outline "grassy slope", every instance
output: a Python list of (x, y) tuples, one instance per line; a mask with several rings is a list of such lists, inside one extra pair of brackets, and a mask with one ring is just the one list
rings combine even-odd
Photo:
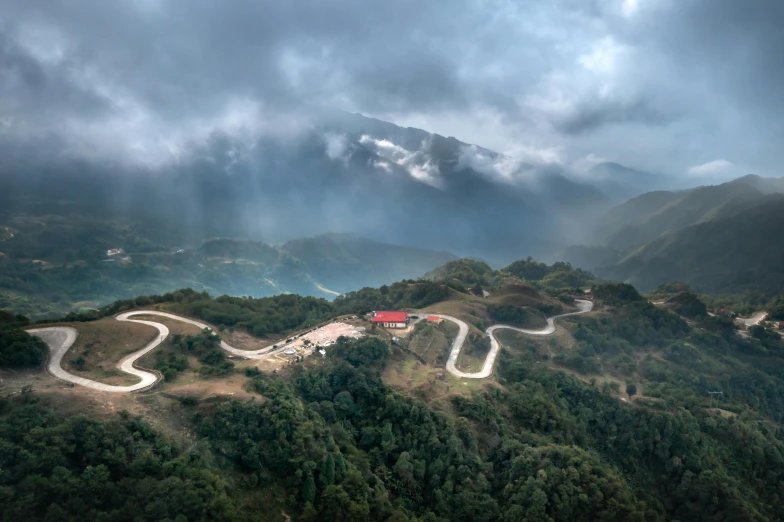
[[(117, 321), (111, 318), (86, 323), (69, 323), (63, 325), (77, 328), (79, 334), (76, 341), (63, 358), (62, 365), (64, 369), (76, 375), (108, 384), (127, 385), (138, 383), (139, 379), (120, 371), (116, 366), (123, 357), (140, 349), (159, 335), (157, 329), (147, 325)], [(80, 366), (76, 362), (82, 356), (85, 362)]]

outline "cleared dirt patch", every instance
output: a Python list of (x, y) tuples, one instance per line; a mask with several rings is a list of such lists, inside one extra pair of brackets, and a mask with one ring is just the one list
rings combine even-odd
[(63, 358), (61, 367), (75, 375), (111, 385), (130, 385), (140, 382), (138, 378), (120, 371), (116, 366), (123, 357), (141, 349), (158, 335), (158, 331), (150, 326), (136, 323), (116, 321), (113, 317), (90, 322), (63, 323), (61, 326), (75, 327), (79, 333), (76, 341)]
[(182, 382), (175, 382), (165, 390), (166, 393), (180, 397), (191, 397), (200, 400), (205, 400), (217, 397), (222, 397), (240, 400), (260, 399), (259, 395), (250, 392), (246, 390), (247, 379), (244, 375), (236, 374), (219, 379), (188, 383)]

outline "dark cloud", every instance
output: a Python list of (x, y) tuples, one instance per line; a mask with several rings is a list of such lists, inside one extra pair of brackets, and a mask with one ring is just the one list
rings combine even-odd
[(586, 133), (601, 127), (612, 124), (632, 124), (658, 126), (671, 122), (676, 116), (663, 113), (661, 109), (651, 106), (644, 99), (629, 103), (614, 101), (591, 100), (581, 105), (578, 105), (573, 112), (554, 122), (557, 128), (566, 134), (575, 135)]
[[(97, 0), (36, 2), (8, 0), (0, 5), (0, 131), (4, 139), (36, 139), (53, 134), (74, 151), (129, 158), (163, 158), (183, 152), (189, 142), (207, 140), (214, 132), (269, 131), (300, 125), (314, 110), (333, 107), (415, 122), (435, 131), (494, 148), (561, 148), (566, 162), (591, 153), (611, 159), (653, 158), (656, 168), (673, 172), (725, 156), (736, 164), (772, 171), (784, 158), (776, 146), (784, 131), (784, 58), (784, 3), (725, 0), (558, 0), (553, 2), (486, 0), (368, 2), (356, 0), (235, 1), (231, 2), (148, 0), (106, 2)], [(700, 138), (682, 139), (686, 132), (699, 134)]]

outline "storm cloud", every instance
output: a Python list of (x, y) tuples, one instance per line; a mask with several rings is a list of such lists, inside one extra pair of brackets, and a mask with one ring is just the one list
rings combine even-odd
[(308, 127), (313, 114), (334, 108), (357, 112), (451, 136), (514, 156), (514, 151), (526, 150), (525, 160), (538, 155), (569, 166), (592, 156), (640, 168), (691, 177), (696, 167), (721, 160), (741, 171), (780, 176), (784, 153), (779, 145), (784, 137), (784, 58), (784, 5), (774, 0), (690, 0), (567, 0), (543, 1), (475, 0), (371, 2), (357, 0), (231, 1), (188, 0), (46, 1), (7, 0), (0, 5), (0, 138), (5, 144), (44, 143), (73, 155), (160, 166), (187, 154), (217, 132), (251, 141), (264, 133), (283, 135)]

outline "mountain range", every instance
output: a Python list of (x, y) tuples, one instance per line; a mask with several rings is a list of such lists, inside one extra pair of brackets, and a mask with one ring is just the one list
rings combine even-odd
[[(190, 274), (180, 282), (220, 292), (259, 295), (287, 291), (324, 296), (407, 277), (417, 277), (455, 256), (476, 258), (498, 267), (528, 256), (552, 261), (567, 260), (607, 278), (633, 281), (643, 289), (676, 279), (685, 279), (702, 291), (745, 289), (755, 286), (729, 281), (727, 273), (713, 277), (695, 267), (689, 253), (699, 252), (714, 260), (735, 252), (732, 240), (707, 242), (727, 220), (756, 223), (767, 212), (775, 222), (778, 194), (784, 191), (784, 180), (750, 175), (725, 184), (676, 190), (675, 177), (602, 161), (580, 175), (558, 165), (536, 165), (448, 137), (346, 112), (326, 111), (295, 130), (263, 133), (251, 140), (217, 134), (170, 164), (144, 167), (23, 154), (23, 150), (0, 160), (0, 206), (10, 215), (80, 217), (97, 221), (128, 220), (145, 242), (252, 253), (254, 260), (239, 256), (243, 268), (220, 266), (220, 275), (203, 280)], [(61, 245), (52, 255), (84, 246), (80, 239), (68, 246), (55, 236), (40, 245)], [(739, 251), (730, 271), (754, 265), (745, 259), (751, 253)], [(232, 256), (201, 250), (199, 255), (236, 262)], [(250, 243), (208, 242), (213, 238), (246, 238)], [(742, 232), (750, 242), (761, 226), (755, 223), (755, 230)], [(86, 257), (73, 251), (68, 263)], [(41, 255), (34, 258), (57, 264)], [(763, 245), (765, 237), (752, 244)]]
[(776, 235), (784, 224), (784, 178), (764, 178), (753, 174), (720, 185), (700, 187), (677, 192), (661, 191), (646, 193), (613, 208), (596, 221), (591, 237), (591, 244), (574, 246), (566, 249), (561, 257), (580, 267), (587, 268), (606, 278), (630, 282), (644, 290), (673, 281), (687, 282), (700, 292), (713, 293), (732, 293), (750, 291), (770, 295), (784, 291), (784, 271), (781, 267), (784, 251)]
[(537, 166), (455, 139), (354, 114), (327, 111), (295, 132), (271, 131), (251, 140), (215, 134), (207, 142), (182, 153), (177, 161), (164, 165), (143, 167), (54, 156), (17, 153), (0, 161), (0, 204), (12, 211), (33, 213), (80, 213), (101, 217), (130, 219), (145, 225), (151, 238), (161, 241), (198, 241), (210, 237), (245, 237), (270, 243), (333, 232), (355, 233), (384, 242), (455, 252), (459, 255), (480, 257), (498, 266), (529, 255), (542, 258), (585, 236), (586, 225), (613, 205), (619, 196), (646, 191), (657, 177), (615, 164), (599, 164), (588, 178), (577, 177), (559, 165)]

